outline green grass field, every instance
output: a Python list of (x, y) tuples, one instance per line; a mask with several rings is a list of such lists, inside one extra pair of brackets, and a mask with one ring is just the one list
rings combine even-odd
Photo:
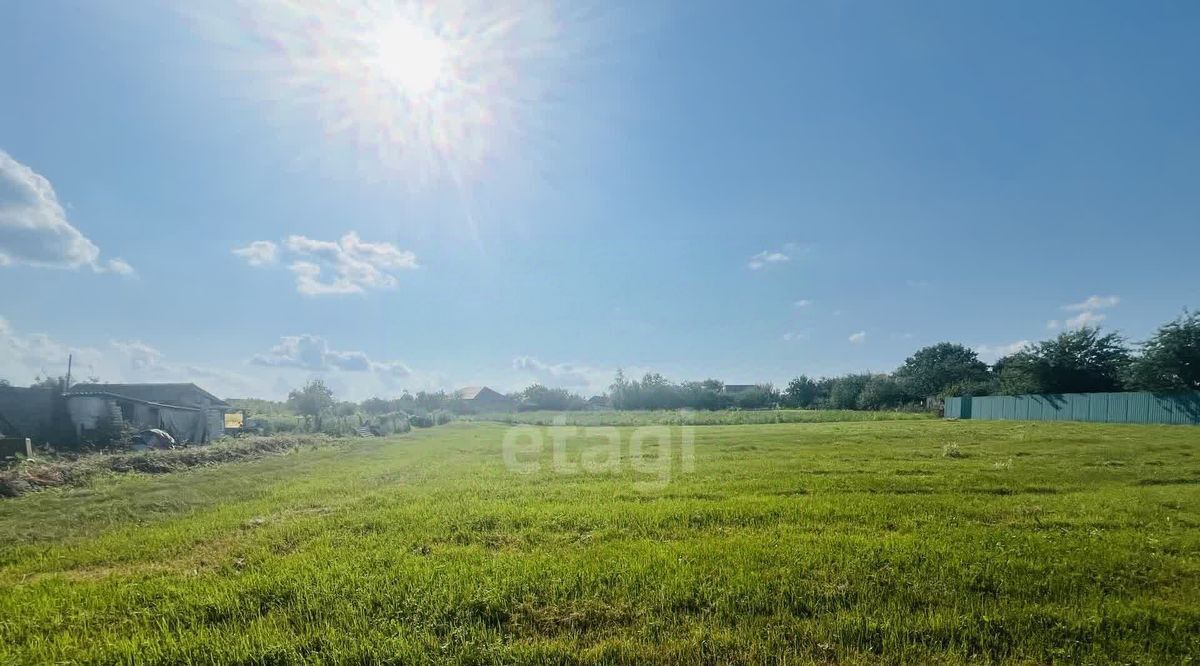
[[(1187, 663), (1200, 653), (1200, 429), (1187, 427), (910, 420), (848, 423), (697, 427), (690, 472), (680, 428), (671, 429), (669, 477), (648, 461), (667, 447), (646, 445), (641, 463), (628, 460), (632, 429), (624, 429), (621, 467), (610, 472), (556, 472), (552, 447), (505, 456), (503, 424), (455, 424), (387, 440), (361, 440), (172, 474), (105, 477), (86, 487), (34, 493), (0, 502), (0, 662), (5, 663), (607, 663)], [(597, 461), (607, 429), (569, 440), (563, 462)]]
[(746, 425), (784, 423), (819, 423), (929, 419), (935, 417), (932, 413), (850, 410), (822, 410), (777, 409), (773, 410), (730, 410), (708, 411), (660, 410), (633, 410), (569, 411), (565, 412), (545, 411), (511, 412), (463, 416), (463, 420), (496, 422), (510, 424), (554, 425), (558, 423), (582, 426), (630, 426), (653, 425)]

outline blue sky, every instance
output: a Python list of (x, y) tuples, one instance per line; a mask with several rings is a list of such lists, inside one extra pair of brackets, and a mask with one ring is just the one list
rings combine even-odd
[(0, 376), (17, 383), (65, 371), (66, 353), (75, 353), (82, 373), (116, 381), (194, 381), (221, 394), (279, 397), (311, 376), (323, 376), (348, 399), (482, 383), (507, 391), (535, 380), (593, 393), (607, 385), (615, 369), (744, 383), (864, 370), (890, 371), (919, 346), (949, 339), (976, 347), (986, 358), (1089, 322), (1138, 339), (1200, 301), (1200, 6), (1188, 2), (658, 3), (326, 3), (304, 16), (283, 2), (243, 3), (212, 9), (138, 1), (77, 3), (48, 0), (0, 7), (0, 318)]

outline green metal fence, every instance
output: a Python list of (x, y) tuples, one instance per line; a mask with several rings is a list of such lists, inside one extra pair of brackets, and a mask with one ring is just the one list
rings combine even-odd
[(1122, 423), (1186, 424), (1200, 425), (1200, 392), (1170, 393), (1124, 392), (1120, 393), (1085, 393), (1005, 396), (960, 397), (946, 398), (945, 413), (946, 418), (1000, 420), (1079, 421)]

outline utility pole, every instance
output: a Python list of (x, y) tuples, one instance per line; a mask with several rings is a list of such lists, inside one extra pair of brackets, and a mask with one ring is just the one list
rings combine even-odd
[(73, 354), (69, 354), (68, 361), (68, 369), (66, 377), (65, 385), (63, 388), (64, 392), (69, 389), (71, 382), (72, 364), (73, 358)]

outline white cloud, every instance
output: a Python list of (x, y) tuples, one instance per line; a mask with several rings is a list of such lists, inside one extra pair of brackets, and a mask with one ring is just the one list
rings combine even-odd
[(320, 278), (322, 271), (321, 266), (312, 262), (298, 261), (291, 264), (289, 268), (296, 277), (296, 285), (298, 293), (308, 296), (333, 295), (360, 293), (364, 290), (361, 286), (343, 278), (337, 278), (330, 282), (323, 282)]
[(773, 251), (765, 250), (751, 257), (747, 266), (752, 270), (759, 270), (771, 264), (782, 263), (790, 260), (790, 256), (780, 251)]
[(373, 361), (362, 351), (341, 351), (333, 349), (323, 337), (305, 334), (297, 336), (286, 336), (266, 354), (255, 355), (251, 360), (252, 364), (271, 367), (289, 367), (321, 372), (338, 370), (342, 371), (361, 372), (372, 371), (391, 378), (407, 377), (411, 372), (407, 365), (399, 361)]
[(808, 299), (800, 299), (795, 301), (793, 305), (798, 308), (804, 308), (812, 305), (812, 301)]
[(1057, 330), (1060, 326), (1060, 322), (1056, 319), (1052, 319), (1047, 322), (1046, 327), (1049, 330)]
[(121, 275), (133, 275), (135, 271), (132, 266), (122, 259), (113, 259), (106, 262), (106, 271)]
[(603, 387), (614, 373), (610, 371), (577, 364), (567, 363), (549, 364), (528, 356), (513, 358), (513, 368), (532, 376), (538, 382), (552, 387), (571, 388), (578, 389)]
[(1065, 327), (1071, 329), (1076, 329), (1086, 327), (1096, 327), (1106, 319), (1106, 315), (1102, 313), (1098, 313), (1091, 311), (1084, 311), (1075, 316), (1070, 318), (1065, 321)]
[(1081, 302), (1062, 306), (1063, 310), (1076, 312), (1109, 308), (1114, 307), (1120, 303), (1120, 298), (1114, 295), (1104, 296), (1093, 295)]
[(233, 249), (232, 253), (245, 259), (250, 266), (265, 266), (274, 264), (277, 260), (278, 251), (278, 247), (274, 242), (268, 241), (254, 241), (247, 246)]
[(99, 248), (67, 220), (66, 213), (49, 181), (25, 165), (18, 162), (4, 151), (0, 149), (0, 266), (23, 265), (42, 267), (73, 269), (88, 267), (97, 273), (110, 272), (125, 275), (133, 274), (133, 268), (125, 261), (118, 259), (101, 262)]
[(110, 344), (119, 353), (128, 359), (130, 367), (134, 370), (145, 370), (153, 368), (159, 365), (163, 356), (161, 352), (141, 341), (133, 340), (131, 341), (114, 341)]
[(808, 338), (808, 334), (801, 331), (795, 332), (787, 332), (783, 334), (782, 339), (785, 341), (789, 342), (805, 340)]
[(318, 240), (299, 235), (293, 235), (284, 240), (281, 247), (270, 241), (255, 241), (245, 247), (233, 249), (233, 253), (244, 258), (253, 266), (265, 266), (275, 264), (284, 250), (293, 258), (287, 268), (295, 275), (297, 291), (305, 296), (340, 295), (362, 293), (369, 289), (383, 289), (395, 287), (399, 281), (394, 272), (401, 270), (412, 270), (420, 267), (413, 252), (401, 249), (390, 243), (362, 241), (355, 232), (349, 232), (336, 241)]
[(983, 344), (972, 347), (984, 361), (993, 361), (1007, 355), (1013, 354), (1031, 345), (1030, 341), (1026, 340), (1020, 340), (1015, 342), (993, 345)]
[(848, 337), (849, 342), (856, 344), (861, 344), (865, 342), (867, 333), (864, 331), (859, 331), (852, 334)]
[(28, 384), (36, 376), (57, 376), (66, 374), (68, 356), (74, 356), (75, 367), (85, 371), (103, 359), (103, 355), (96, 349), (88, 347), (76, 347), (60, 342), (43, 333), (20, 334), (4, 318), (0, 317), (0, 376), (16, 385)]

